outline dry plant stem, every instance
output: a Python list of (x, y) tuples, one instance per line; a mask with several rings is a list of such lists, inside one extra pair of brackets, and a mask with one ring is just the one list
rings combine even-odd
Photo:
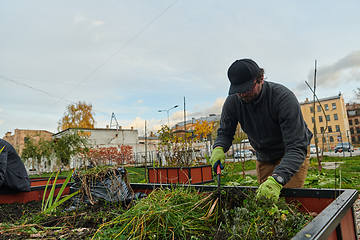
[[(71, 218), (76, 218), (76, 217), (85, 215), (88, 213), (84, 212), (86, 213), (81, 213), (74, 216), (65, 216), (57, 220), (63, 220)], [(42, 223), (44, 225), (45, 225), (52, 222), (53, 221), (50, 221)]]
[(255, 225), (255, 223), (260, 217), (259, 215), (251, 224), (249, 228), (248, 229), (247, 233), (245, 237), (246, 240), (247, 238), (247, 237), (251, 228), (254, 223)]
[(42, 229), (43, 231), (44, 229), (44, 227), (40, 225), (36, 224), (28, 224), (26, 225), (22, 225), (14, 227), (8, 228), (4, 227), (0, 227), (0, 229), (5, 229), (2, 231), (3, 233), (6, 232), (17, 231), (18, 230), (29, 227), (38, 227)]
[(210, 219), (209, 218), (212, 214), (214, 209), (217, 205), (218, 200), (220, 199), (218, 198), (216, 198), (211, 208), (210, 209), (210, 210), (207, 215), (206, 220)]
[(297, 199), (295, 199), (306, 211), (309, 215), (310, 213), (310, 211)]
[(294, 211), (290, 208), (288, 204), (286, 204), (286, 207), (291, 211), (293, 215), (295, 215)]
[(202, 203), (212, 196), (214, 194), (212, 193), (208, 195), (208, 196), (201, 200), (197, 203), (196, 203), (192, 209), (183, 216), (185, 216), (190, 213), (190, 212), (196, 208)]

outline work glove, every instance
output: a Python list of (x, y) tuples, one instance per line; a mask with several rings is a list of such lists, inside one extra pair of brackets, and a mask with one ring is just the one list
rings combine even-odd
[(272, 176), (269, 176), (266, 181), (261, 184), (257, 190), (256, 199), (260, 199), (264, 197), (265, 197), (268, 199), (270, 199), (275, 202), (278, 200), (280, 193), (281, 189), (282, 191), (283, 186), (276, 181)]
[(211, 159), (210, 157), (210, 162), (213, 167), (214, 172), (217, 173), (217, 166), (220, 165), (220, 169), (224, 169), (225, 159), (225, 155), (224, 151), (222, 147), (216, 147), (212, 152)]

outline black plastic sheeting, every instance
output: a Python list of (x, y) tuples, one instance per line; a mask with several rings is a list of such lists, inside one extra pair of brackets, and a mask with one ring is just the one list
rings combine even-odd
[(79, 207), (97, 202), (99, 199), (114, 203), (115, 202), (122, 202), (125, 204), (127, 204), (133, 200), (137, 200), (147, 196), (145, 195), (147, 194), (139, 192), (134, 194), (134, 192), (131, 187), (130, 183), (126, 183), (124, 179), (126, 179), (126, 170), (120, 166), (119, 168), (106, 175), (103, 179), (87, 183), (87, 188), (83, 189), (81, 180), (77, 176), (75, 171), (72, 177), (76, 182), (70, 186), (70, 194), (79, 190), (81, 190), (81, 192), (73, 197), (70, 201), (72, 201), (72, 205), (69, 210), (72, 210)]

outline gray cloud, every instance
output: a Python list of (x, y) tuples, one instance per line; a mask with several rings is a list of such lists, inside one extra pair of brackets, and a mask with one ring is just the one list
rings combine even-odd
[[(360, 51), (354, 51), (349, 54), (335, 63), (324, 67), (319, 67), (317, 74), (317, 82), (318, 86), (333, 86), (341, 82), (354, 80), (359, 79), (360, 75), (359, 69), (360, 67)], [(313, 78), (309, 72), (308, 78), (309, 80)]]
[[(358, 82), (360, 79), (360, 51), (353, 51), (333, 64), (322, 66), (318, 62), (316, 78), (316, 87), (320, 87), (326, 89), (333, 88), (337, 86), (346, 84), (350, 82)], [(307, 81), (312, 88), (314, 84), (314, 68), (309, 71), (307, 77)], [(309, 90), (308, 86), (303, 82), (297, 85), (294, 89), (295, 92), (300, 92), (305, 90)]]

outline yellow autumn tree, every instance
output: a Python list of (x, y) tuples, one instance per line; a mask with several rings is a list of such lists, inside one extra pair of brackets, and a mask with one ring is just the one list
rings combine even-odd
[(212, 133), (214, 126), (212, 122), (205, 121), (207, 120), (201, 121), (197, 120), (195, 124), (194, 125), (195, 135), (198, 136), (199, 140), (201, 137), (205, 138), (206, 136), (206, 139), (208, 135)]
[(92, 104), (88, 104), (85, 102), (79, 101), (79, 102), (71, 104), (67, 106), (67, 110), (61, 120), (59, 120), (58, 125), (58, 130), (61, 131), (70, 128), (94, 128), (95, 122), (94, 115), (95, 115), (92, 109)]

